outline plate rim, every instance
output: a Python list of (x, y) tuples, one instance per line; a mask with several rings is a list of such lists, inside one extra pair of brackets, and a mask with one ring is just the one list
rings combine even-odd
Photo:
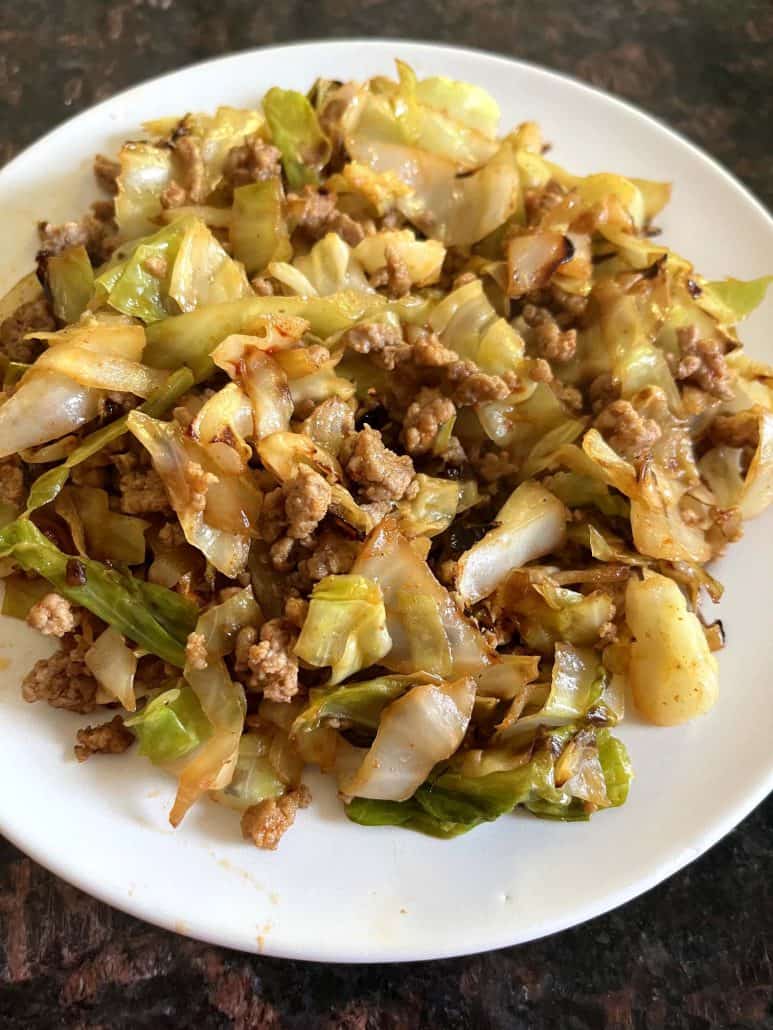
[[(330, 949), (310, 941), (301, 946), (273, 947), (269, 936), (265, 949), (258, 946), (247, 949), (234, 941), (234, 936), (188, 914), (185, 929), (174, 920), (154, 917), (142, 900), (129, 896), (106, 883), (96, 884), (78, 876), (78, 870), (65, 860), (59, 861), (55, 849), (45, 852), (25, 841), (23, 830), (8, 829), (0, 803), (0, 832), (21, 852), (54, 875), (97, 900), (146, 923), (198, 941), (243, 951), (303, 961), (363, 964), (426, 961), (471, 955), (533, 941), (572, 928), (609, 912), (646, 893), (707, 852), (744, 819), (773, 791), (773, 754), (766, 777), (761, 777), (738, 803), (727, 808), (700, 833), (690, 847), (657, 863), (649, 873), (622, 889), (573, 908), (571, 916), (547, 919), (521, 937), (516, 929), (471, 950), (461, 945), (428, 948), (408, 944), (400, 955), (377, 946), (367, 954), (349, 952), (334, 945)], [(701, 161), (745, 199), (773, 232), (773, 215), (749, 187), (704, 149), (659, 118), (631, 102), (581, 80), (576, 76), (499, 52), (481, 48), (409, 38), (348, 36), (332, 39), (302, 39), (241, 49), (195, 61), (144, 79), (76, 113), (27, 145), (0, 169), (0, 181), (15, 164), (46, 143), (63, 135), (80, 119), (104, 111), (129, 97), (134, 91), (162, 84), (166, 79), (230, 61), (244, 60), (270, 52), (310, 48), (333, 50), (343, 47), (407, 49), (468, 56), (507, 67), (517, 66), (539, 75), (546, 82), (561, 81), (641, 120)]]

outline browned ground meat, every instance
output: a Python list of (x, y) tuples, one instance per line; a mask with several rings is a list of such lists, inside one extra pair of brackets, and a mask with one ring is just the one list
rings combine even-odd
[(759, 416), (757, 411), (753, 409), (729, 415), (717, 415), (711, 423), (710, 432), (711, 439), (715, 444), (728, 446), (736, 448), (751, 447), (757, 447), (759, 440)]
[(372, 361), (380, 367), (390, 371), (394, 369), (398, 363), (407, 359), (412, 354), (412, 348), (405, 342), (400, 327), (386, 323), (363, 323), (348, 330), (343, 334), (340, 341), (343, 346), (357, 353), (369, 355)]
[(398, 455), (384, 446), (380, 432), (368, 427), (345, 439), (342, 459), (347, 475), (358, 486), (361, 496), (368, 502), (398, 501), (406, 494), (414, 476), (413, 462), (408, 455)]
[(300, 570), (312, 581), (317, 581), (334, 574), (345, 574), (350, 572), (361, 546), (358, 542), (347, 537), (343, 537), (331, 531), (321, 533), (317, 541), (315, 549), (310, 556), (300, 563)]
[(99, 203), (92, 205), (92, 211), (78, 221), (69, 221), (60, 225), (44, 222), (39, 223), (38, 230), (41, 243), (41, 255), (46, 256), (58, 254), (72, 246), (84, 246), (94, 264), (101, 264), (110, 256), (115, 248), (117, 240), (116, 236), (117, 228), (112, 216), (113, 212), (112, 203)]
[(400, 298), (409, 292), (412, 284), (411, 278), (407, 264), (401, 254), (393, 247), (387, 246), (385, 250), (386, 265), (376, 271), (370, 279), (371, 285), (378, 288), (385, 287), (387, 294), (394, 298)]
[(576, 353), (577, 334), (575, 329), (562, 330), (551, 313), (545, 309), (527, 303), (522, 311), (523, 319), (531, 329), (531, 340), (538, 356), (554, 363), (565, 363), (572, 359)]
[(84, 663), (84, 656), (91, 643), (76, 633), (63, 638), (61, 649), (52, 656), (38, 661), (22, 682), (22, 695), (27, 702), (45, 701), (52, 706), (82, 713), (93, 712), (98, 684)]
[(677, 333), (681, 356), (678, 363), (674, 362), (674, 375), (677, 380), (692, 382), (701, 389), (715, 397), (728, 400), (733, 394), (732, 386), (733, 376), (726, 363), (722, 347), (719, 342), (713, 339), (700, 339), (697, 326), (681, 327)]
[(206, 199), (207, 193), (205, 165), (199, 140), (188, 134), (183, 134), (174, 140), (173, 147), (182, 167), (183, 173), (183, 181), (189, 202), (195, 204), (203, 203)]
[(265, 799), (257, 805), (247, 808), (241, 818), (242, 834), (245, 840), (251, 840), (259, 849), (276, 850), (281, 838), (294, 822), (298, 808), (307, 808), (312, 798), (305, 785), (301, 785), (276, 799)]
[(209, 487), (217, 482), (217, 477), (213, 474), (205, 471), (201, 465), (196, 462), (188, 461), (184, 469), (184, 477), (190, 490), (189, 505), (193, 511), (204, 511), (207, 501), (207, 494)]
[(56, 329), (56, 324), (49, 305), (45, 298), (40, 297), (21, 306), (0, 324), (0, 350), (9, 360), (30, 363), (41, 352), (41, 344), (34, 340), (25, 340), (24, 335), (35, 330), (52, 331)]
[(610, 373), (602, 373), (592, 380), (588, 389), (588, 394), (594, 414), (598, 414), (620, 396), (620, 384), (614, 380)]
[(287, 523), (284, 499), (285, 497), (283, 487), (277, 487), (264, 495), (258, 526), (261, 537), (266, 543), (273, 543), (281, 536)]
[(544, 358), (539, 358), (531, 362), (529, 369), (530, 378), (535, 382), (551, 383), (554, 378), (553, 370), (548, 362)]
[(296, 475), (285, 484), (285, 511), (288, 523), (287, 534), (292, 539), (305, 540), (312, 534), (327, 513), (331, 500), (331, 487), (321, 475), (309, 467), (301, 466)]
[(661, 428), (654, 420), (642, 417), (628, 400), (616, 400), (605, 408), (596, 420), (596, 427), (606, 438), (611, 447), (627, 460), (637, 462), (645, 458), (661, 435)]
[(121, 717), (117, 714), (111, 721), (94, 726), (89, 726), (77, 731), (76, 740), (74, 751), (79, 762), (85, 761), (93, 754), (99, 753), (108, 754), (119, 754), (124, 752), (130, 747), (134, 740), (133, 734), (125, 727)]
[(583, 406), (583, 397), (581, 391), (576, 387), (564, 385), (560, 380), (554, 377), (550, 384), (552, 391), (561, 402), (574, 413), (581, 413)]
[(0, 504), (8, 504), (19, 509), (24, 503), (26, 496), (26, 490), (22, 462), (16, 455), (0, 460)]
[(31, 627), (48, 636), (62, 637), (73, 631), (76, 625), (76, 616), (69, 601), (55, 592), (46, 595), (32, 606), (27, 614), (26, 621)]
[(451, 388), (453, 401), (459, 407), (471, 406), (485, 402), (505, 399), (519, 385), (516, 374), (508, 371), (502, 376), (483, 373), (473, 361), (456, 361), (447, 367), (447, 378)]
[(235, 188), (281, 175), (281, 153), (277, 148), (256, 136), (248, 139), (242, 144), (231, 148), (226, 156), (223, 171), (224, 180)]
[(476, 467), (477, 472), (486, 482), (493, 482), (514, 474), (517, 470), (516, 466), (511, 462), (509, 454), (505, 451), (486, 451), (481, 457)]
[(311, 240), (318, 240), (330, 232), (334, 232), (341, 236), (350, 246), (354, 246), (364, 239), (365, 234), (363, 229), (352, 217), (337, 210), (337, 199), (335, 195), (322, 193), (310, 186), (305, 186), (302, 193), (292, 193), (288, 195), (287, 202), (288, 217), (295, 225), (297, 230)]
[(408, 407), (403, 424), (403, 438), (407, 452), (414, 456), (426, 454), (432, 450), (441, 427), (456, 415), (456, 408), (451, 400), (435, 389), (423, 387), (416, 400)]
[(425, 329), (420, 331), (414, 336), (412, 357), (415, 364), (420, 367), (437, 368), (448, 366), (460, 360), (457, 353), (445, 347), (435, 333)]
[(120, 495), (119, 505), (122, 512), (135, 515), (159, 513), (169, 516), (172, 512), (166, 489), (160, 477), (153, 468), (141, 466), (139, 458), (132, 451), (122, 455), (116, 455), (115, 461), (119, 471), (118, 487)]
[(94, 160), (93, 168), (95, 177), (99, 185), (109, 193), (114, 194), (118, 193), (117, 180), (121, 170), (120, 163), (109, 158), (101, 154), (97, 154)]
[(208, 654), (205, 635), (192, 631), (187, 638), (185, 652), (186, 661), (193, 669), (202, 670), (206, 668), (208, 663)]
[(268, 621), (260, 629), (260, 642), (249, 645), (246, 655), (246, 662), (249, 674), (246, 684), (251, 690), (262, 690), (266, 699), (279, 702), (288, 702), (298, 693), (298, 661), (292, 650), (298, 636), (297, 628), (285, 618), (276, 618)]
[(184, 205), (188, 202), (188, 195), (186, 189), (175, 180), (172, 180), (166, 188), (161, 192), (160, 197), (161, 206), (165, 209), (172, 209), (180, 207)]
[(258, 296), (270, 296), (274, 294), (274, 286), (270, 277), (260, 276), (256, 276), (249, 281), (253, 289)]
[(285, 603), (285, 618), (294, 626), (299, 630), (301, 630), (308, 612), (309, 602), (300, 597), (288, 597)]

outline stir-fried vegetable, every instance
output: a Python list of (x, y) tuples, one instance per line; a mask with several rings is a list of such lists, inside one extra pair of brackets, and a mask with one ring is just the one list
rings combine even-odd
[[(43, 227), (38, 268), (0, 300), (0, 575), (6, 580), (2, 611), (62, 640), (62, 652), (39, 663), (25, 681), (23, 696), (82, 711), (120, 706), (141, 753), (179, 779), (172, 824), (205, 795), (239, 813), (243, 836), (270, 850), (306, 803), (305, 766), (335, 777), (348, 817), (359, 824), (400, 826), (448, 839), (520, 808), (544, 819), (579, 820), (625, 803), (633, 774), (624, 744), (609, 732), (623, 721), (627, 693), (647, 722), (669, 726), (710, 711), (717, 698), (722, 625), (705, 618), (700, 605), (723, 594), (709, 567), (773, 501), (773, 368), (743, 351), (735, 326), (763, 302), (773, 277), (710, 282), (661, 242), (653, 222), (670, 198), (671, 185), (603, 171), (581, 176), (550, 161), (539, 126), (528, 121), (499, 137), (499, 106), (483, 89), (440, 76), (423, 79), (399, 60), (395, 76), (344, 83), (320, 78), (307, 94), (274, 87), (258, 108), (159, 119), (98, 168), (101, 183), (116, 172), (113, 222), (105, 202), (79, 226)], [(130, 739), (117, 719), (84, 734), (92, 750), (123, 751)]]
[(30, 521), (19, 519), (0, 530), (0, 558), (10, 557), (24, 569), (44, 577), (59, 594), (84, 607), (150, 652), (177, 666), (184, 665), (184, 642), (195, 621), (195, 606), (178, 594), (107, 567), (91, 559), (68, 556), (61, 551)]
[(354, 575), (328, 576), (315, 586), (301, 635), (295, 647), (296, 653), (305, 661), (314, 666), (331, 668), (330, 684), (339, 683), (361, 669), (378, 662), (391, 649), (391, 640), (387, 630), (383, 596), (377, 583), (362, 576)]

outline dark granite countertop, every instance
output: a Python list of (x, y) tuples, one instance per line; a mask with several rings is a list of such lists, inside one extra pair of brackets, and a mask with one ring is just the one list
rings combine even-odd
[[(639, 900), (581, 927), (532, 944), (465, 959), (397, 966), (325, 966), (247, 956), (185, 940), (118, 913), (55, 878), (0, 839), (0, 1027), (16, 1030), (63, 1028), (347, 1028), (555, 1028), (561, 1030), (773, 1027), (773, 974), (769, 952), (773, 925), (773, 800), (769, 800), (710, 853)], [(769, 206), (773, 201), (773, 3), (745, 0), (552, 0), (539, 4), (516, 0), (320, 0), (287, 0), (282, 4), (240, 0), (123, 0), (4, 0), (0, 7), (0, 164), (62, 120), (132, 83), (210, 56), (272, 42), (354, 35), (379, 35), (445, 41), (499, 51), (559, 69), (634, 101), (684, 133), (726, 164)]]

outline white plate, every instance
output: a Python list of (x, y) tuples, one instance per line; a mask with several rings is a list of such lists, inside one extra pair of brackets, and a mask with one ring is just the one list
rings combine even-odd
[[(628, 805), (583, 824), (554, 824), (525, 816), (504, 818), (454, 841), (441, 842), (396, 829), (365, 829), (347, 822), (330, 784), (311, 781), (315, 802), (272, 854), (241, 843), (237, 818), (215, 804), (199, 804), (175, 833), (166, 822), (173, 784), (139, 757), (97, 758), (80, 766), (71, 753), (78, 718), (19, 700), (18, 682), (41, 650), (36, 633), (7, 619), (0, 629), (0, 656), (11, 662), (2, 674), (0, 734), (0, 830), (32, 857), (81, 889), (146, 920), (204, 940), (250, 951), (314, 960), (374, 961), (436, 958), (510, 945), (566, 928), (625, 902), (687, 864), (726, 833), (764, 797), (773, 783), (770, 612), (773, 608), (773, 520), (769, 514), (748, 527), (745, 539), (716, 570), (727, 588), (722, 610), (729, 645), (721, 657), (721, 699), (711, 715), (683, 728), (657, 729), (627, 719), (621, 730), (637, 773)], [(662, 221), (667, 242), (690, 257), (707, 276), (761, 276), (773, 267), (773, 222), (735, 180), (692, 146), (638, 111), (593, 90), (544, 70), (476, 52), (399, 42), (310, 43), (241, 54), (186, 69), (131, 90), (73, 119), (20, 156), (0, 173), (0, 206), (5, 220), (0, 245), (0, 289), (8, 286), (32, 266), (35, 220), (76, 217), (93, 197), (91, 157), (133, 137), (141, 120), (226, 104), (250, 105), (274, 84), (306, 89), (316, 75), (346, 79), (390, 72), (395, 55), (412, 63), (420, 74), (442, 73), (489, 88), (502, 106), (504, 126), (535, 118), (555, 145), (551, 157), (578, 172), (609, 170), (675, 182), (673, 202)], [(770, 358), (771, 297), (746, 325), (743, 334), (752, 355)]]

